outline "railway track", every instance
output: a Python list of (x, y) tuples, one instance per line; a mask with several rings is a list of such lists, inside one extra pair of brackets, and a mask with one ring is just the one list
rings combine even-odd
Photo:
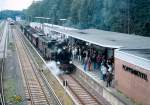
[[(2, 60), (0, 62), (1, 63), (0, 66), (1, 67), (0, 74), (0, 105), (5, 105), (4, 93), (3, 84), (3, 72), (5, 68), (5, 55), (4, 53), (4, 58), (2, 58)], [(5, 54), (5, 51), (4, 52)]]
[(1, 66), (0, 70), (1, 68), (0, 73), (0, 105), (5, 105), (4, 93), (3, 88), (3, 73), (5, 66), (5, 58), (2, 58), (0, 61), (0, 68)]
[(101, 103), (91, 94), (79, 83), (70, 75), (64, 75), (66, 74), (59, 76), (62, 81), (63, 81), (67, 80), (68, 86), (68, 88), (80, 105), (101, 105)]
[(25, 86), (25, 90), (26, 94), (27, 102), (28, 105), (59, 105), (61, 104), (57, 104), (59, 103), (55, 101), (57, 100), (52, 99), (52, 97), (47, 88), (44, 84), (39, 73), (38, 72), (38, 71), (34, 63), (29, 54), (27, 47), (26, 47), (24, 42), (22, 38), (20, 33), (15, 29), (12, 29), (12, 31), (15, 37), (16, 46), (18, 51), (19, 57), (21, 63), (22, 69), (22, 73), (24, 78)]
[[(5, 68), (5, 63), (6, 53), (7, 43), (6, 39), (7, 41), (7, 36), (5, 40), (4, 38), (5, 42), (4, 43), (4, 48), (3, 52), (0, 52), (1, 53), (3, 53), (3, 57), (0, 61), (0, 68), (1, 66), (0, 71), (0, 105), (5, 105), (4, 91), (3, 86), (3, 72)], [(1, 29), (0, 32), (0, 43), (1, 41), (4, 33), (4, 29)], [(1, 23), (1, 28), (2, 26), (2, 25), (5, 23)]]
[(3, 28), (4, 22), (1, 22), (0, 25), (0, 42), (1, 42), (3, 35)]

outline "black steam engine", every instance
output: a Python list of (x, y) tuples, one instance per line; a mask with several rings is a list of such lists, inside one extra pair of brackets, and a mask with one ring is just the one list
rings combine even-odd
[(74, 72), (76, 68), (73, 64), (71, 57), (71, 54), (67, 48), (65, 50), (65, 47), (62, 51), (58, 52), (56, 58), (57, 64), (58, 64), (60, 69), (62, 70), (66, 73), (70, 73)]
[(33, 28), (29, 26), (26, 26), (20, 25), (20, 27), (23, 33), (39, 52), (44, 59), (47, 60), (54, 60), (58, 63), (57, 64), (62, 71), (64, 71), (64, 73), (69, 73), (69, 74), (74, 72), (76, 68), (73, 64), (72, 61), (71, 57), (71, 53), (69, 51), (65, 46), (67, 46), (67, 44), (66, 40), (60, 41), (56, 39), (54, 39), (50, 37), (48, 37), (41, 32), (36, 29)]

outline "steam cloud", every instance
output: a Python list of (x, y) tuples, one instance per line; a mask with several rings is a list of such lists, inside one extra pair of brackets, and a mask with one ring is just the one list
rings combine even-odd
[(59, 75), (63, 73), (58, 67), (55, 61), (49, 61), (51, 62), (47, 62), (47, 64), (46, 64), (50, 71), (51, 69), (52, 73), (56, 74), (54, 75)]

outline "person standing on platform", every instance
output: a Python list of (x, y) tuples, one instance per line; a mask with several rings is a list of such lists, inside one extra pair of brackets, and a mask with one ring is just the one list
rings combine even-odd
[(81, 48), (78, 46), (77, 50), (78, 62), (81, 62)]
[(95, 71), (97, 67), (96, 58), (97, 54), (96, 56), (96, 51), (94, 51), (93, 58), (93, 70)]
[(75, 49), (76, 48), (72, 47), (72, 58), (74, 61), (75, 57)]
[(113, 76), (111, 72), (107, 71), (106, 74), (106, 87), (110, 87), (112, 82)]
[(86, 71), (88, 62), (88, 57), (86, 56), (84, 60), (84, 71)]
[(94, 60), (95, 56), (94, 51), (91, 56), (91, 60), (92, 64), (91, 63), (92, 69), (93, 71), (94, 69)]
[(100, 80), (103, 80), (103, 76), (102, 69), (102, 62), (99, 69)]
[(113, 67), (112, 69), (112, 65), (109, 61), (107, 65), (108, 65), (108, 70), (111, 74), (113, 70), (112, 71)]
[(97, 68), (98, 69), (100, 69), (101, 68), (102, 58), (100, 54), (98, 54), (96, 58)]
[(103, 80), (104, 82), (106, 79), (106, 77), (107, 67), (105, 63), (101, 65), (103, 66), (101, 68)]
[(88, 56), (88, 63), (87, 61), (88, 67), (88, 71), (91, 71), (91, 58), (92, 57)]
[(77, 47), (75, 45), (74, 50), (74, 59), (78, 58), (77, 57)]
[(84, 64), (84, 62), (86, 55), (86, 50), (82, 50), (81, 57), (82, 55), (82, 64)]

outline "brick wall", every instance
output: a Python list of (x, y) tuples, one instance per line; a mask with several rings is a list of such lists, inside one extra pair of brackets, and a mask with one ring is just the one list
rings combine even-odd
[[(122, 92), (129, 97), (140, 104), (145, 105), (150, 105), (150, 70), (146, 70), (135, 65), (129, 63), (117, 58), (115, 58), (115, 79), (117, 82), (116, 88), (120, 91)], [(129, 67), (137, 70), (143, 73), (147, 74), (148, 78), (148, 81), (145, 80), (135, 75), (130, 73), (131, 72), (126, 71), (122, 68), (123, 64)]]

